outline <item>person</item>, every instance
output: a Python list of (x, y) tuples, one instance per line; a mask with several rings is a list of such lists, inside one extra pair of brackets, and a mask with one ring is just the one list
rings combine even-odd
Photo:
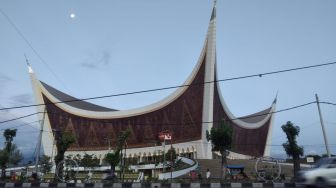
[(206, 175), (206, 179), (209, 179), (211, 175), (211, 173), (209, 169), (207, 169)]

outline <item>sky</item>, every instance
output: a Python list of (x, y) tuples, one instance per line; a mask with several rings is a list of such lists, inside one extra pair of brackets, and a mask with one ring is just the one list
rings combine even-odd
[[(208, 0), (125, 0), (113, 1), (65, 0), (55, 1), (33, 0), (28, 1), (10, 0), (0, 0), (0, 31), (0, 108), (35, 104), (25, 58), (25, 54), (39, 79), (56, 88), (77, 98), (83, 98), (180, 85), (184, 82), (196, 64), (202, 49), (212, 9), (213, 2)], [(217, 63), (219, 79), (223, 79), (318, 64), (336, 62), (336, 10), (336, 1), (330, 0), (319, 1), (315, 0), (233, 0), (217, 0)], [(239, 117), (268, 108), (278, 92), (277, 110), (283, 109), (315, 101), (315, 94), (319, 95), (320, 101), (336, 103), (336, 65), (260, 77), (230, 81), (220, 83), (222, 95), (232, 113)], [(326, 153), (316, 104), (275, 114), (273, 129), (272, 156), (285, 156), (281, 144), (287, 140), (280, 127), (289, 120), (301, 128), (297, 144), (304, 146), (306, 154), (317, 154)], [(164, 91), (95, 100), (89, 102), (120, 110), (136, 108), (154, 103), (175, 90)], [(11, 127), (17, 127), (18, 133), (16, 140), (18, 147), (24, 152), (32, 153), (36, 146), (38, 131), (37, 117), (32, 116), (18, 121), (0, 124), (0, 130)], [(321, 108), (331, 152), (336, 154), (336, 106), (321, 104)], [(0, 111), (0, 117), (2, 121), (36, 112), (35, 107)], [(5, 140), (0, 137), (0, 144)], [(28, 125), (21, 124), (35, 122)]]

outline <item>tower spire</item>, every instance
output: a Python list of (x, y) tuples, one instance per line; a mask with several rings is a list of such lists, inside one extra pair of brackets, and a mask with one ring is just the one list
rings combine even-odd
[(33, 73), (33, 71), (30, 64), (28, 59), (26, 55), (24, 54), (27, 66), (28, 66), (28, 71), (29, 73)]
[(216, 2), (218, 1), (214, 0), (212, 13), (210, 21), (211, 21), (216, 18)]

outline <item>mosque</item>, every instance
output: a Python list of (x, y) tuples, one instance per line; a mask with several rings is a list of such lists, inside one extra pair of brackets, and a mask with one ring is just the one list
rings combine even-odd
[[(214, 5), (203, 47), (198, 60), (192, 72), (183, 84), (168, 96), (150, 105), (130, 110), (118, 110), (96, 105), (86, 101), (78, 99), (59, 90), (38, 79), (29, 65), (29, 72), (33, 90), (37, 104), (46, 104), (37, 106), (37, 112), (46, 112), (38, 114), (43, 121), (42, 146), (45, 154), (51, 156), (55, 155), (56, 149), (54, 144), (55, 136), (55, 130), (72, 132), (76, 141), (68, 150), (66, 154), (79, 154), (83, 153), (94, 154), (100, 158), (104, 157), (120, 134), (127, 129), (131, 129), (131, 134), (127, 141), (126, 158), (145, 161), (154, 156), (161, 155), (163, 151), (162, 146), (157, 146), (158, 134), (163, 131), (169, 131), (171, 138), (170, 142), (176, 150), (177, 154), (191, 158), (204, 159), (213, 159), (212, 144), (206, 138), (206, 131), (218, 126), (222, 122), (233, 128), (231, 157), (253, 157), (270, 156), (270, 146), (272, 134), (272, 123), (276, 104), (276, 100), (265, 110), (246, 116), (237, 118), (231, 113), (222, 97), (217, 79), (216, 60), (216, 6)], [(166, 146), (165, 150), (170, 149)]]

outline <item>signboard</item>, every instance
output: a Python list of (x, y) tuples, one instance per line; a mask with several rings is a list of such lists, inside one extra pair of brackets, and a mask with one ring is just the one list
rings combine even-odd
[(308, 163), (314, 163), (314, 158), (312, 157), (308, 157), (306, 158), (307, 162)]

